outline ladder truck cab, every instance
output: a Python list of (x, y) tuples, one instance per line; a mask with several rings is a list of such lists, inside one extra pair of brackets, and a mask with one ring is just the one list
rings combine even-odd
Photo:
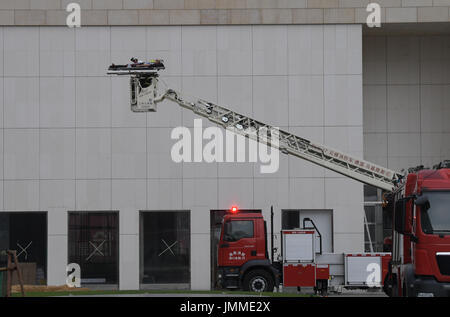
[[(240, 213), (236, 206), (224, 217), (218, 251), (219, 279), (223, 287), (259, 291), (270, 291), (281, 283), (286, 286), (313, 287), (325, 294), (330, 287), (383, 287), (387, 294), (393, 296), (450, 296), (450, 162), (446, 161), (432, 170), (422, 169), (410, 170), (408, 175), (402, 174), (274, 127), (227, 108), (202, 99), (188, 96), (167, 86), (159, 78), (158, 71), (165, 68), (161, 60), (140, 67), (112, 66), (108, 69), (108, 74), (130, 76), (130, 104), (132, 112), (156, 112), (158, 103), (169, 100), (227, 130), (277, 149), (283, 153), (300, 158), (360, 182), (382, 190), (387, 194), (387, 204), (383, 210), (392, 216), (392, 237), (386, 240), (385, 251), (392, 251), (392, 259), (390, 253), (328, 253), (316, 252), (315, 241), (320, 232), (311, 220), (312, 226), (281, 232), (281, 258), (274, 262), (273, 237), (270, 258), (268, 253), (266, 224), (261, 213)], [(368, 273), (369, 268), (375, 268), (372, 275)]]
[(384, 211), (392, 215), (392, 258), (384, 286), (385, 292), (391, 296), (450, 296), (450, 161), (445, 161), (432, 169), (424, 169), (420, 167), (410, 171), (403, 186), (389, 195)]

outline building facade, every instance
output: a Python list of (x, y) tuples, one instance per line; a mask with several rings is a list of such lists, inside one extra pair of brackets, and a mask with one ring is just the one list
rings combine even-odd
[[(324, 247), (327, 252), (359, 252), (370, 247), (365, 241), (381, 241), (379, 214), (364, 207), (363, 185), (294, 157), (280, 154), (279, 171), (262, 175), (259, 163), (175, 163), (171, 157), (173, 128), (184, 126), (193, 131), (195, 115), (168, 101), (161, 102), (156, 113), (131, 113), (128, 78), (107, 76), (106, 69), (112, 63), (127, 63), (132, 55), (142, 59), (163, 58), (166, 66), (160, 77), (171, 87), (227, 107), (298, 135), (396, 170), (422, 164), (429, 166), (449, 157), (450, 145), (446, 123), (450, 110), (450, 29), (448, 1), (380, 1), (383, 26), (375, 31), (364, 26), (368, 1), (258, 1), (98, 0), (78, 1), (82, 8), (80, 29), (66, 27), (66, 0), (1, 1), (0, 11), (1, 135), (0, 228), (1, 248), (17, 248), (20, 261), (27, 262), (30, 281), (58, 285), (65, 284), (67, 263), (80, 263), (83, 284), (117, 287), (121, 289), (158, 288), (211, 289), (213, 285), (215, 245), (221, 214), (233, 205), (246, 209), (260, 210), (267, 220), (273, 205), (276, 234), (280, 229), (300, 226), (303, 218), (312, 217), (324, 233)], [(212, 125), (203, 119), (203, 128)]]

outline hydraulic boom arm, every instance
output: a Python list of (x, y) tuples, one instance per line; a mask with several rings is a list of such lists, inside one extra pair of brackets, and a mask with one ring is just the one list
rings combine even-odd
[[(157, 74), (152, 73), (145, 76), (135, 74), (131, 76), (132, 111), (156, 111), (156, 104), (166, 99), (170, 100), (219, 125), (224, 128), (279, 149), (283, 153), (296, 156), (361, 182), (390, 192), (396, 188), (401, 180), (402, 176), (394, 171), (385, 168), (353, 156), (314, 142), (285, 131), (277, 129), (271, 126), (211, 102), (195, 98), (186, 98), (179, 92), (170, 88), (162, 88)], [(143, 101), (137, 107), (133, 102), (133, 90), (136, 103), (136, 94), (141, 96)], [(259, 133), (260, 130), (269, 132), (264, 135)], [(273, 137), (278, 137), (278, 142), (274, 141)], [(144, 87), (139, 83), (145, 82)]]

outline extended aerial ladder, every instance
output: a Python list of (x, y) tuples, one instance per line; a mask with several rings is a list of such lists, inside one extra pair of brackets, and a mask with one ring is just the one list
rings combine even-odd
[(157, 104), (166, 99), (174, 102), (182, 107), (190, 110), (197, 114), (226, 129), (272, 147), (277, 148), (283, 153), (293, 155), (323, 167), (361, 182), (389, 192), (394, 191), (402, 182), (403, 176), (394, 171), (342, 152), (279, 129), (224, 107), (199, 98), (188, 98), (180, 92), (168, 87), (163, 87), (163, 83), (155, 70), (109, 70), (107, 74), (130, 75), (131, 110), (135, 112), (156, 112)]

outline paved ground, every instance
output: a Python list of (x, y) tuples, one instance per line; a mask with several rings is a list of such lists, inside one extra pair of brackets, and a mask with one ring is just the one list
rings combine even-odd
[[(95, 295), (75, 295), (63, 296), (66, 297), (74, 296), (79, 297), (230, 297), (230, 294), (203, 294), (181, 293), (172, 293), (166, 294), (160, 293), (162, 294), (154, 293), (145, 293), (143, 294), (117, 294)], [(257, 295), (254, 296), (244, 295), (243, 295), (234, 295), (231, 297), (261, 297)]]
[(351, 291), (345, 290), (347, 291), (344, 291), (340, 294), (329, 294), (329, 297), (387, 297), (387, 296), (384, 292), (380, 291), (367, 291), (359, 290)]
[[(145, 293), (141, 294), (116, 294), (94, 295), (70, 295), (68, 296), (87, 297), (231, 297), (262, 297), (258, 295), (249, 295), (235, 294), (231, 295), (229, 294), (207, 293), (203, 294), (183, 293), (171, 293), (167, 294), (161, 293)], [(343, 290), (341, 294), (331, 293), (327, 297), (388, 297), (381, 291), (376, 291), (354, 290)], [(312, 294), (311, 292), (305, 291), (304, 293), (302, 290), (301, 294)], [(297, 292), (289, 292), (294, 295)]]
[[(330, 292), (327, 297), (387, 297), (387, 295), (381, 290), (365, 290), (361, 289), (353, 290), (349, 290), (343, 289), (341, 293), (336, 293)], [(313, 294), (313, 292), (312, 288), (303, 288), (300, 293), (303, 294)], [(297, 294), (297, 289), (295, 288), (288, 288), (283, 291), (285, 292)]]

